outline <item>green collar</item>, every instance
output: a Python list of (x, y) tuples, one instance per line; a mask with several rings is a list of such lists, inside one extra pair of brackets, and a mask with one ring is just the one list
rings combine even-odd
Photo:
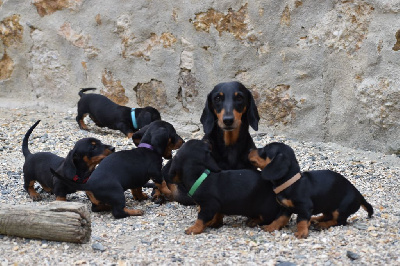
[(196, 192), (198, 188), (202, 183), (208, 176), (210, 174), (210, 170), (206, 169), (196, 181), (192, 186), (188, 194), (191, 198), (195, 192)]

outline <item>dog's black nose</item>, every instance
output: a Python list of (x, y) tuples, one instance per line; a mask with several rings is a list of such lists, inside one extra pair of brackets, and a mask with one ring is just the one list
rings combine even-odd
[(230, 118), (225, 118), (223, 119), (223, 123), (227, 126), (232, 126), (232, 125), (234, 121), (234, 119), (229, 117)]

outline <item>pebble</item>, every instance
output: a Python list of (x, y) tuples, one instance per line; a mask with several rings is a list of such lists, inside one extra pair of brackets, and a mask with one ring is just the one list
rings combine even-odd
[[(296, 229), (295, 214), (287, 226), (278, 232), (266, 233), (258, 227), (250, 228), (246, 227), (246, 218), (238, 216), (225, 216), (223, 227), (217, 229), (207, 228), (203, 234), (193, 236), (184, 234), (184, 230), (195, 223), (198, 209), (194, 206), (183, 206), (175, 202), (156, 204), (148, 200), (138, 202), (133, 200), (130, 193), (126, 192), (127, 207), (145, 210), (143, 216), (115, 220), (110, 213), (91, 213), (92, 236), (88, 244), (61, 243), (43, 240), (31, 240), (10, 236), (0, 235), (0, 265), (145, 265), (173, 265), (180, 264), (197, 265), (201, 264), (236, 265), (349, 265), (353, 259), (358, 264), (366, 265), (399, 264), (400, 225), (400, 195), (397, 190), (400, 183), (400, 157), (353, 149), (330, 143), (300, 141), (270, 134), (258, 133), (252, 135), (257, 147), (261, 147), (270, 142), (281, 141), (291, 146), (295, 151), (302, 170), (330, 169), (341, 173), (353, 183), (373, 206), (376, 214), (369, 220), (365, 211), (361, 209), (348, 219), (348, 225), (336, 227), (321, 231), (311, 230), (308, 238), (299, 240), (293, 236)], [(62, 113), (44, 110), (28, 110), (24, 109), (0, 109), (0, 205), (5, 203), (17, 205), (28, 204), (35, 206), (45, 205), (55, 200), (54, 196), (43, 191), (39, 185), (35, 186), (43, 198), (43, 201), (32, 202), (23, 188), (23, 173), (22, 168), (24, 160), (20, 148), (22, 139), (30, 126), (38, 119), (42, 120), (32, 134), (28, 144), (32, 152), (49, 151), (65, 157), (78, 139), (85, 137), (95, 137), (108, 144), (114, 145), (117, 150), (131, 149), (135, 146), (122, 133), (104, 128), (98, 128), (90, 119), (86, 118), (90, 131), (79, 130), (75, 118), (75, 110)], [(67, 196), (67, 200), (86, 203), (89, 210), (91, 206), (84, 192), (78, 192)], [(187, 139), (190, 135), (201, 139), (202, 132), (191, 132), (195, 127), (191, 125), (178, 128), (189, 131), (181, 135)], [(143, 191), (150, 196), (152, 190), (147, 188)]]
[(93, 243), (92, 246), (93, 250), (98, 250), (102, 252), (106, 250), (106, 249), (101, 243), (97, 242)]
[(357, 260), (361, 257), (359, 255), (351, 251), (347, 251), (346, 255), (352, 260)]

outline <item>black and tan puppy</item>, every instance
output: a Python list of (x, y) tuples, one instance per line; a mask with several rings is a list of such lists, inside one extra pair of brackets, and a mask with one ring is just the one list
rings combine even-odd
[(229, 82), (217, 84), (208, 95), (200, 120), (203, 126), (205, 135), (203, 139), (208, 140), (212, 146), (212, 155), (219, 166), (222, 170), (245, 169), (255, 169), (248, 159), (248, 152), (256, 147), (249, 133), (249, 126), (258, 131), (259, 114), (251, 92), (242, 84), (238, 82)]
[(92, 200), (92, 211), (103, 210), (96, 205), (102, 204), (106, 204), (111, 206), (113, 216), (116, 218), (123, 218), (129, 216), (142, 215), (144, 211), (126, 208), (124, 190), (131, 189), (134, 196), (138, 198), (142, 197), (141, 193), (141, 189), (151, 178), (161, 192), (166, 196), (170, 196), (171, 192), (166, 186), (161, 173), (162, 162), (163, 158), (172, 158), (171, 153), (173, 149), (177, 149), (182, 145), (183, 141), (181, 137), (177, 135), (173, 126), (167, 122), (161, 120), (152, 122), (151, 124), (135, 133), (133, 139), (141, 139), (138, 147), (131, 150), (118, 151), (105, 158), (99, 166), (94, 170), (89, 179), (85, 184), (78, 184), (72, 181), (73, 176), (66, 172), (61, 168), (54, 171), (55, 175), (72, 187), (78, 190), (90, 191), (93, 196)]
[(100, 140), (93, 138), (85, 138), (77, 141), (73, 149), (68, 154), (65, 159), (49, 152), (40, 152), (32, 154), (28, 147), (28, 139), (35, 127), (39, 124), (40, 119), (28, 130), (23, 140), (22, 151), (25, 158), (25, 162), (23, 166), (24, 178), (24, 188), (32, 199), (36, 201), (41, 199), (41, 195), (34, 190), (34, 183), (37, 181), (45, 191), (54, 193), (57, 200), (66, 200), (66, 194), (77, 192), (54, 177), (49, 168), (59, 168), (68, 173), (76, 180), (82, 182), (88, 178), (98, 163), (108, 155), (114, 152), (115, 148), (111, 146), (103, 144)]
[(254, 226), (258, 224), (269, 224), (276, 218), (279, 211), (279, 206), (275, 199), (271, 183), (263, 180), (258, 170), (221, 170), (211, 155), (211, 148), (209, 142), (202, 140), (188, 140), (181, 148), (173, 158), (170, 169), (170, 175), (173, 176), (173, 182), (182, 184), (189, 192), (189, 194), (200, 207), (197, 220), (194, 225), (185, 230), (185, 234), (199, 234), (207, 227), (219, 227), (223, 225), (223, 215), (241, 215), (249, 218), (248, 223), (249, 226)]
[[(262, 169), (262, 178), (272, 182), (277, 199), (283, 207), (278, 218), (272, 223), (263, 227), (264, 230), (270, 232), (280, 229), (288, 223), (292, 213), (298, 214), (297, 221), (297, 231), (294, 235), (299, 238), (306, 238), (308, 235), (308, 229), (311, 222), (317, 222), (317, 226), (322, 229), (337, 225), (346, 225), (348, 217), (357, 211), (361, 206), (368, 212), (368, 216), (371, 217), (373, 213), (373, 208), (365, 199), (357, 189), (344, 177), (340, 174), (329, 170), (323, 170), (300, 172), (300, 168), (293, 149), (286, 144), (274, 142), (267, 145), (263, 148), (251, 151), (249, 155), (249, 160), (256, 166)], [(321, 213), (324, 215), (316, 217), (310, 217)]]
[(156, 120), (162, 120), (159, 111), (152, 107), (136, 108), (130, 108), (125, 106), (121, 106), (113, 102), (105, 96), (97, 94), (86, 94), (83, 92), (90, 90), (95, 90), (95, 88), (86, 88), (80, 90), (79, 94), (80, 98), (78, 102), (78, 113), (76, 119), (81, 129), (87, 130), (87, 126), (84, 122), (84, 118), (87, 114), (94, 121), (97, 126), (102, 127), (107, 127), (115, 130), (119, 130), (129, 138), (131, 138), (134, 132)]
[[(208, 141), (212, 147), (212, 155), (221, 170), (256, 169), (248, 160), (248, 154), (250, 150), (255, 148), (254, 142), (249, 132), (249, 126), (258, 131), (259, 114), (253, 97), (250, 91), (242, 84), (238, 82), (228, 82), (217, 84), (208, 95), (206, 101), (200, 120), (203, 126), (205, 135), (203, 139)], [(196, 203), (187, 196), (187, 192), (180, 186), (178, 192), (174, 197), (174, 200), (185, 205), (192, 205)], [(167, 173), (171, 163), (167, 163), (163, 172)]]

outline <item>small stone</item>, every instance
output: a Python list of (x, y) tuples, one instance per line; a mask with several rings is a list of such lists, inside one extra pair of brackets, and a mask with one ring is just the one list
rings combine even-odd
[(93, 250), (97, 250), (103, 252), (106, 250), (104, 246), (100, 243), (98, 242), (96, 242), (93, 244), (92, 245)]
[(346, 255), (348, 255), (346, 256), (352, 260), (356, 260), (360, 258), (361, 257), (357, 254), (351, 251), (347, 251)]
[(296, 266), (296, 264), (291, 262), (285, 261), (278, 261), (276, 264), (276, 266)]
[(365, 224), (361, 223), (356, 223), (358, 224), (354, 224), (354, 227), (360, 230), (367, 230), (368, 228), (369, 227)]

